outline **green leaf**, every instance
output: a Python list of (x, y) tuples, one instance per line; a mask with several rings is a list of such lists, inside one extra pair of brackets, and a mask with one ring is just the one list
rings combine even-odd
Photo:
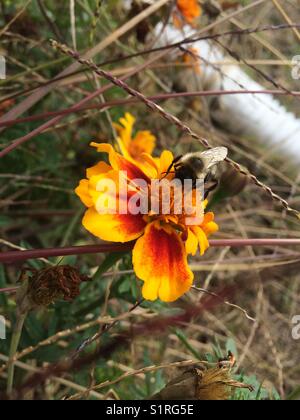
[(196, 349), (190, 344), (187, 338), (183, 332), (183, 331), (180, 330), (176, 328), (174, 331), (176, 335), (179, 339), (190, 352), (190, 353), (194, 355), (196, 359), (200, 360), (201, 359), (200, 355)]
[(105, 273), (119, 261), (123, 256), (127, 254), (128, 253), (111, 253), (107, 255), (105, 259), (99, 267), (95, 274), (93, 278), (93, 281), (97, 281), (101, 279), (104, 273)]
[(286, 399), (289, 400), (298, 400), (300, 397), (300, 386), (299, 386), (293, 390), (287, 397)]

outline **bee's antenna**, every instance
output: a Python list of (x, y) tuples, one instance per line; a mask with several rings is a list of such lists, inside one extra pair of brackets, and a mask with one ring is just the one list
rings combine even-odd
[(184, 156), (180, 155), (173, 159), (172, 163), (171, 163), (166, 172), (162, 172), (165, 174), (164, 177), (161, 178), (161, 180), (167, 177), (167, 175), (171, 173), (171, 170), (174, 165), (175, 168), (175, 164), (179, 162), (178, 161)]

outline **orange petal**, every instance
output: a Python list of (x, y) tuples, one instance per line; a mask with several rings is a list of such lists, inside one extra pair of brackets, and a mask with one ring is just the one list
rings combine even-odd
[(84, 227), (95, 236), (103, 240), (113, 242), (128, 242), (136, 239), (143, 233), (145, 226), (142, 215), (121, 215), (117, 214), (113, 215), (107, 214), (100, 214), (93, 208), (89, 208), (86, 212), (82, 221)]
[(86, 171), (86, 175), (89, 180), (92, 176), (93, 176), (101, 174), (106, 173), (112, 169), (112, 167), (106, 163), (102, 161), (101, 161), (94, 166), (87, 169)]
[(89, 192), (89, 181), (86, 179), (82, 179), (84, 180), (81, 180), (78, 186), (75, 190), (75, 192), (79, 197), (85, 206), (89, 207), (93, 206), (93, 201), (91, 196)]
[(138, 159), (142, 153), (146, 153), (150, 155), (152, 155), (154, 148), (155, 148), (156, 138), (150, 131), (139, 131), (129, 146), (129, 150), (130, 154), (134, 159)]
[(185, 18), (188, 23), (192, 23), (195, 19), (201, 15), (202, 11), (202, 10), (199, 4), (198, 5), (198, 0), (177, 0), (177, 6), (180, 11)]
[(137, 241), (133, 251), (133, 263), (135, 272), (138, 278), (145, 281), (142, 292), (145, 299), (153, 301), (159, 297), (162, 301), (171, 302), (177, 299), (190, 289), (194, 276), (187, 263), (187, 255), (182, 241), (178, 234), (173, 230), (167, 232), (155, 222), (148, 225), (144, 235)]
[(205, 214), (203, 218), (203, 222), (202, 224), (204, 225), (214, 220), (214, 214), (213, 212), (209, 212)]

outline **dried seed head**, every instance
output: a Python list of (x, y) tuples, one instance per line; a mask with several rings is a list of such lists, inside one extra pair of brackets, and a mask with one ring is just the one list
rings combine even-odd
[(217, 366), (219, 367), (211, 368), (201, 372), (199, 376), (198, 384), (196, 394), (198, 400), (228, 400), (233, 394), (234, 388), (242, 388), (247, 389), (252, 392), (254, 390), (251, 385), (242, 383), (237, 381), (232, 378), (231, 368)]
[(71, 301), (77, 297), (80, 293), (80, 284), (88, 280), (88, 277), (81, 274), (78, 269), (69, 265), (60, 265), (62, 266), (51, 267), (36, 271), (28, 278), (27, 299), (35, 306), (46, 306), (61, 298), (67, 301)]
[(185, 371), (170, 381), (163, 390), (151, 397), (151, 400), (224, 400), (228, 400), (233, 394), (234, 388), (244, 388), (253, 391), (252, 386), (237, 381), (232, 378), (231, 368), (218, 366), (210, 368), (196, 366)]

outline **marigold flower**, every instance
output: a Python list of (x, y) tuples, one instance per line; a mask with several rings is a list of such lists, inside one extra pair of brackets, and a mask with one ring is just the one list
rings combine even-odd
[[(103, 240), (115, 242), (126, 242), (136, 240), (133, 252), (133, 265), (136, 276), (144, 282), (142, 293), (145, 299), (154, 301), (158, 298), (166, 302), (174, 301), (190, 289), (194, 276), (188, 265), (187, 258), (189, 254), (195, 255), (198, 248), (202, 256), (209, 246), (208, 236), (218, 230), (213, 213), (209, 212), (204, 215), (197, 225), (189, 225), (187, 213), (176, 214), (174, 196), (171, 197), (171, 206), (168, 215), (162, 211), (165, 196), (159, 188), (155, 199), (158, 203), (158, 211), (149, 210), (146, 214), (139, 212), (133, 215), (131, 211), (121, 212), (120, 208), (128, 210), (132, 199), (137, 195), (140, 202), (145, 198), (150, 201), (147, 194), (152, 185), (152, 181), (164, 178), (174, 178), (173, 174), (165, 175), (173, 160), (173, 154), (165, 150), (157, 160), (145, 152), (139, 156), (140, 165), (128, 158), (117, 153), (111, 145), (92, 143), (91, 145), (97, 148), (98, 152), (108, 152), (109, 164), (102, 162), (87, 170), (87, 179), (82, 179), (75, 191), (82, 201), (88, 208), (82, 222), (84, 227), (95, 236)], [(121, 183), (125, 182), (128, 189), (128, 195), (124, 195), (117, 187), (116, 193), (117, 211), (111, 213), (107, 211), (102, 212), (102, 207), (108, 204), (107, 209), (111, 209), (113, 205), (110, 192), (99, 188), (99, 182), (105, 180), (113, 181), (119, 188)], [(127, 122), (126, 125), (126, 138), (130, 138)], [(203, 213), (206, 203), (201, 201)], [(143, 185), (137, 185), (137, 180), (141, 180)], [(195, 189), (191, 192), (194, 200)], [(126, 172), (126, 179), (122, 174)]]
[[(195, 20), (196, 19), (202, 14), (202, 10), (200, 4), (199, 6), (198, 0), (177, 0), (177, 7), (183, 17), (188, 24), (193, 24)], [(176, 19), (175, 18), (175, 23), (178, 27), (179, 21), (180, 20)]]

